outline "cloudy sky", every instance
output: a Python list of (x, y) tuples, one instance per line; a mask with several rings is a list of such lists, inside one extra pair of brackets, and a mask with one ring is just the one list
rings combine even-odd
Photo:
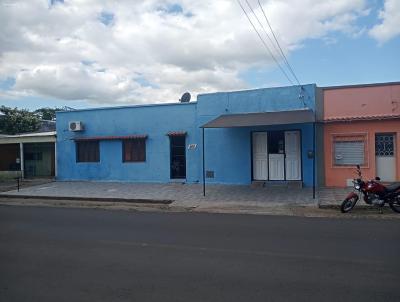
[[(45, 106), (68, 106), (77, 108), (177, 101), (183, 92), (190, 91), (195, 99), (198, 93), (236, 90), (263, 87), (291, 85), (257, 36), (237, 0), (178, 0), (174, 1), (138, 0), (103, 1), (99, 0), (0, 0), (0, 105), (15, 106), (33, 109)], [(400, 0), (261, 0), (261, 4), (290, 63), (301, 83), (315, 83), (320, 86), (347, 84), (400, 81)], [(257, 0), (240, 0), (242, 5), (281, 66), (286, 66), (270, 41), (262, 30), (270, 31)], [(257, 16), (262, 25), (257, 21), (248, 4)]]

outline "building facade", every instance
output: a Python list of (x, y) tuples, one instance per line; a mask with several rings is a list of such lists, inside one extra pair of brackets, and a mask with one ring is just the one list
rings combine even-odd
[(46, 131), (48, 132), (28, 133), (13, 135), (0, 135), (0, 178), (19, 177), (25, 178), (40, 177), (54, 177), (56, 173), (56, 164), (55, 160), (56, 154), (55, 146), (56, 138), (56, 131)]
[[(196, 102), (78, 110), (57, 113), (57, 146), (58, 180), (87, 180), (149, 182), (165, 183), (177, 181), (191, 183), (199, 183), (206, 179), (207, 183), (230, 184), (250, 184), (254, 181), (263, 182), (297, 182), (306, 186), (313, 186), (317, 177), (315, 150), (316, 85), (307, 85), (199, 95)], [(83, 126), (83, 130), (74, 132), (71, 128), (71, 121)]]
[[(58, 180), (94, 180), (117, 181), (154, 182), (160, 183), (169, 182), (171, 178), (171, 161), (175, 162), (174, 166), (176, 173), (180, 169), (185, 169), (185, 175), (178, 175), (190, 183), (199, 181), (199, 167), (197, 163), (200, 156), (198, 147), (187, 150), (186, 146), (193, 144), (198, 144), (198, 136), (199, 132), (196, 128), (196, 103), (179, 103), (166, 105), (151, 105), (94, 109), (62, 112), (57, 113), (57, 146), (59, 151), (57, 159), (58, 165)], [(83, 123), (84, 131), (69, 131), (69, 125), (70, 121), (78, 121)], [(172, 160), (170, 152), (172, 148), (174, 152), (184, 154), (186, 166), (182, 168), (177, 156)], [(180, 138), (184, 138), (185, 147), (182, 151), (182, 142), (174, 142)], [(172, 146), (171, 142), (177, 145)]]
[(400, 181), (400, 83), (386, 83), (381, 84), (359, 85), (322, 88), (323, 95), (324, 155), (325, 185), (329, 187), (342, 187), (351, 185), (351, 180), (355, 177), (354, 170), (356, 165), (360, 163), (364, 178), (371, 179), (378, 176), (384, 181)]

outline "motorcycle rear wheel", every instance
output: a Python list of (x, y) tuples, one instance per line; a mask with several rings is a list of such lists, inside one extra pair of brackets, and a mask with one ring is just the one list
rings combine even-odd
[(346, 213), (351, 211), (354, 207), (359, 198), (356, 197), (352, 197), (350, 198), (346, 198), (342, 203), (340, 208), (342, 213)]
[(400, 213), (400, 196), (398, 196), (393, 200), (389, 201), (389, 205), (392, 210), (397, 213)]

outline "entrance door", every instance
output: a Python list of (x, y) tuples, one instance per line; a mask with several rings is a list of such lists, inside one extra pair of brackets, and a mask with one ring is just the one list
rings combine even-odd
[(286, 158), (285, 162), (286, 174), (286, 180), (301, 180), (301, 165), (300, 152), (300, 131), (285, 131), (285, 152)]
[(284, 142), (284, 131), (270, 131), (268, 137), (269, 159), (269, 180), (285, 180), (285, 157), (284, 150), (285, 152)]
[(269, 179), (272, 180), (283, 180), (285, 179), (284, 170), (284, 154), (269, 154)]
[(186, 179), (186, 151), (185, 136), (170, 136), (170, 175), (171, 179)]
[(268, 176), (268, 144), (267, 137), (268, 137), (266, 132), (254, 132), (253, 135), (253, 179), (256, 180), (267, 180)]
[(380, 177), (382, 181), (395, 181), (396, 175), (396, 162), (395, 153), (396, 155), (395, 148), (396, 148), (395, 143), (395, 134), (376, 134), (375, 139), (375, 144), (376, 166), (376, 174)]

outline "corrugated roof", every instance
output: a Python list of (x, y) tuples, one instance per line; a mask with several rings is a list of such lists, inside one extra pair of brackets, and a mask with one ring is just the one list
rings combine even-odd
[(342, 117), (344, 116), (338, 117), (328, 117), (324, 119), (324, 122), (329, 122), (348, 121), (354, 121), (373, 120), (381, 120), (394, 119), (398, 119), (400, 118), (400, 114), (392, 114), (386, 115), (388, 114), (384, 115), (376, 115), (356, 116), (348, 116)]
[(330, 86), (320, 87), (321, 89), (325, 90), (338, 89), (355, 88), (374, 87), (379, 86), (383, 86), (400, 85), (400, 83), (399, 81), (395, 82), (386, 82), (378, 83), (360, 84), (341, 85)]
[(43, 132), (33, 133), (28, 133), (13, 135), (1, 135), (0, 138), (16, 138), (33, 137), (37, 137), (50, 136), (54, 136), (56, 135), (56, 131), (51, 131), (47, 132)]
[(299, 110), (281, 111), (272, 112), (254, 113), (232, 114), (228, 114), (222, 115), (201, 126), (203, 128), (230, 128), (239, 127), (262, 126), (272, 125), (293, 124), (301, 123), (314, 122), (315, 120), (315, 116), (314, 112), (310, 109), (297, 109)]
[(79, 137), (73, 138), (73, 140), (78, 141), (82, 141), (101, 140), (117, 140), (136, 139), (145, 139), (149, 136), (146, 134), (134, 134), (136, 135), (117, 136), (101, 136), (83, 137)]

